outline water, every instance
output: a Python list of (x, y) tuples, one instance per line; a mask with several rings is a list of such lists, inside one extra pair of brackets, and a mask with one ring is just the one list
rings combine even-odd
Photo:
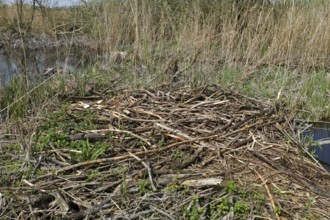
[(11, 79), (18, 74), (23, 71), (23, 68), (33, 77), (37, 74), (41, 74), (45, 72), (49, 68), (57, 67), (65, 71), (73, 71), (78, 63), (77, 58), (73, 56), (68, 56), (60, 58), (51, 57), (47, 55), (47, 53), (39, 51), (34, 53), (27, 58), (26, 63), (26, 67), (22, 66), (23, 59), (9, 55), (0, 50), (0, 88), (6, 87)]
[(89, 40), (82, 37), (75, 39), (74, 43), (70, 42), (69, 39), (54, 39), (48, 36), (34, 36), (23, 41), (14, 36), (0, 35), (0, 89), (6, 87), (11, 79), (22, 71), (26, 71), (30, 75), (32, 79), (43, 73), (48, 69), (56, 67), (61, 69), (65, 72), (72, 71), (78, 68), (86, 66), (90, 62), (94, 53), (90, 50), (93, 48)]
[(9, 56), (6, 56), (3, 52), (2, 54), (0, 50), (0, 79), (1, 85), (0, 83), (0, 88), (3, 87), (8, 84), (11, 77), (17, 74), (18, 74), (18, 67), (16, 63), (11, 60)]
[(307, 129), (302, 132), (302, 136), (304, 137), (306, 144), (311, 143), (312, 146), (308, 150), (316, 156), (316, 157), (327, 170), (330, 171), (330, 122), (316, 122), (314, 123), (309, 123), (310, 125)]

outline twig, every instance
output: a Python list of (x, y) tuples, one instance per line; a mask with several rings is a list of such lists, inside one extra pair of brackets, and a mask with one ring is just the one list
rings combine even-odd
[(284, 168), (280, 165), (276, 164), (269, 160), (264, 156), (257, 152), (252, 150), (249, 151), (256, 157), (262, 161), (266, 163), (275, 169), (290, 177), (294, 179), (298, 182), (304, 186), (308, 188), (313, 192), (319, 195), (325, 196), (330, 198), (330, 192), (326, 189), (321, 188), (316, 185), (312, 183), (304, 177), (302, 176), (298, 176), (297, 174), (293, 173), (287, 169)]
[(158, 212), (164, 215), (170, 219), (173, 220), (176, 218), (174, 217), (173, 216), (158, 208), (154, 206), (150, 205), (149, 207), (153, 210)]
[[(31, 182), (38, 180), (54, 175), (56, 175), (63, 172), (82, 167), (90, 165), (106, 163), (111, 162), (118, 161), (130, 158), (132, 156), (128, 155), (124, 155), (120, 156), (108, 158), (105, 158), (88, 161), (83, 162), (79, 163), (59, 169), (53, 174), (54, 173), (49, 173), (38, 177), (32, 181)], [(168, 145), (167, 147), (161, 148), (145, 151), (135, 152), (135, 155), (144, 155), (168, 150), (174, 147), (181, 146), (179, 145), (190, 143), (196, 140), (203, 139), (211, 138), (214, 137), (218, 137), (216, 136), (212, 136), (210, 137), (193, 139), (193, 140), (178, 142)]]
[(253, 169), (249, 167), (249, 169), (257, 175), (261, 181), (267, 193), (271, 204), (274, 212), (273, 214), (275, 214), (277, 220), (280, 220), (278, 213), (274, 210), (276, 210), (276, 206), (272, 195), (268, 187), (266, 181), (262, 177), (257, 171), (256, 169)]
[(306, 148), (299, 143), (286, 132), (282, 127), (282, 126), (277, 123), (276, 122), (275, 126), (280, 132), (288, 138), (289, 138), (292, 143), (294, 143), (301, 148), (304, 152), (305, 153), (322, 169), (323, 169), (323, 171), (327, 172), (327, 171), (319, 162), (314, 156), (313, 157), (307, 149), (306, 151)]
[(137, 138), (141, 140), (147, 144), (149, 146), (151, 146), (151, 143), (147, 140), (140, 136), (129, 131), (124, 130), (114, 129), (109, 128), (109, 129), (92, 130), (83, 131), (86, 133), (97, 133), (110, 132), (125, 133)]
[(130, 152), (127, 153), (138, 161), (142, 163), (142, 164), (147, 170), (149, 178), (150, 183), (152, 187), (152, 189), (155, 193), (157, 190), (157, 188), (155, 187), (152, 175), (152, 172), (150, 166), (149, 166), (141, 159), (137, 156)]
[(163, 129), (176, 134), (177, 135), (189, 140), (190, 141), (197, 143), (202, 147), (206, 147), (206, 144), (203, 142), (198, 141), (198, 140), (193, 138), (177, 129), (174, 129), (167, 126), (159, 123), (155, 123), (155, 125)]
[(234, 130), (238, 128), (246, 122), (259, 116), (266, 115), (264, 114), (268, 115), (272, 114), (275, 110), (274, 108), (269, 108), (271, 109), (266, 109), (262, 111), (256, 113), (252, 115), (247, 117), (243, 120), (239, 122), (234, 126), (231, 128)]
[(65, 216), (64, 216), (60, 219), (80, 219), (85, 217), (88, 216), (92, 215), (96, 213), (105, 205), (110, 202), (115, 195), (110, 195), (99, 203), (98, 205), (94, 206), (88, 210), (84, 211), (80, 211), (80, 212)]

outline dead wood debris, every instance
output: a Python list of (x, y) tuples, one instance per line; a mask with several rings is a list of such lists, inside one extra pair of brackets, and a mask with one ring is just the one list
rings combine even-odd
[[(288, 219), (309, 218), (328, 219), (330, 211), (330, 175), (309, 158), (303, 154), (302, 146), (292, 138), (293, 131), (287, 125), (291, 122), (286, 120), (286, 112), (279, 110), (279, 106), (273, 106), (216, 86), (210, 86), (196, 89), (180, 88), (127, 91), (108, 98), (102, 97), (98, 99), (76, 99), (66, 110), (64, 117), (77, 123), (87, 121), (83, 113), (93, 114), (93, 129), (76, 131), (60, 130), (56, 132), (66, 135), (71, 147), (63, 147), (54, 140), (49, 141), (49, 148), (32, 154), (30, 160), (31, 171), (24, 175), (13, 174), (9, 177), (12, 181), (4, 180), (12, 172), (8, 167), (0, 166), (2, 178), (0, 189), (0, 217), (27, 219), (102, 219), (110, 217), (116, 219), (195, 219), (191, 216), (195, 205), (200, 219), (229, 217), (254, 218), (261, 216), (278, 219), (283, 217)], [(74, 149), (75, 143), (84, 141), (94, 147), (93, 142), (102, 143), (108, 147), (99, 158), (77, 159), (84, 149)], [(234, 204), (242, 200), (249, 208), (244, 212), (234, 211)], [(231, 205), (227, 211), (217, 209), (223, 198), (227, 198)], [(238, 188), (228, 189), (228, 184), (232, 180)], [(4, 154), (2, 158), (15, 158)], [(256, 199), (259, 195), (264, 195), (264, 199)], [(15, 181), (20, 180), (20, 184), (14, 185)]]

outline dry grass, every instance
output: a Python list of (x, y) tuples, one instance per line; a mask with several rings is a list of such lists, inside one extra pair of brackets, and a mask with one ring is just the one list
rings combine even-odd
[[(55, 39), (68, 40), (67, 45), (72, 45), (72, 41), (83, 36), (89, 40), (88, 56), (93, 58), (96, 69), (124, 76), (126, 85), (156, 85), (168, 81), (167, 73), (173, 63), (177, 63), (184, 81), (193, 86), (199, 86), (211, 83), (220, 83), (233, 86), (238, 89), (249, 90), (251, 95), (269, 94), (267, 98), (275, 98), (280, 89), (284, 87), (284, 92), (295, 105), (300, 105), (303, 101), (305, 106), (315, 105), (308, 100), (316, 93), (310, 91), (312, 87), (320, 87), (321, 93), (316, 104), (316, 112), (312, 110), (313, 119), (330, 115), (327, 101), (329, 94), (329, 83), (322, 79), (314, 84), (308, 83), (315, 73), (326, 77), (330, 67), (330, 19), (328, 15), (330, 6), (328, 1), (315, 0), (308, 4), (302, 1), (288, 2), (284, 4), (262, 4), (257, 0), (242, 4), (236, 3), (241, 1), (191, 0), (183, 2), (170, 0), (118, 1), (103, 1), (98, 5), (89, 4), (71, 8), (38, 8), (35, 12), (34, 20), (31, 22), (31, 6), (24, 5), (22, 30), (25, 34), (29, 23), (33, 24), (29, 32), (48, 35)], [(17, 20), (17, 10), (12, 6), (1, 7), (0, 20), (0, 30), (5, 31), (19, 31)], [(113, 64), (113, 51), (124, 51), (127, 56), (124, 62)], [(275, 82), (268, 79), (272, 72), (279, 73), (280, 80)], [(64, 53), (72, 53), (71, 49), (63, 48)], [(324, 110), (321, 117), (318, 112), (320, 107)], [(250, 79), (257, 81), (258, 86), (250, 87), (256, 83)], [(63, 52), (56, 52), (62, 56)], [(142, 74), (144, 78), (139, 78)]]
[(191, 1), (183, 3), (168, 1), (128, 1), (103, 4), (95, 19), (93, 30), (94, 36), (101, 40), (102, 47), (106, 52), (133, 46), (135, 54), (146, 63), (155, 64), (159, 61), (159, 57), (163, 58), (176, 57), (182, 62), (193, 57), (196, 51), (201, 51), (200, 62), (207, 62), (214, 65), (214, 69), (218, 65), (237, 65), (245, 67), (278, 66), (289, 68), (298, 68), (305, 71), (328, 67), (330, 47), (329, 23), (329, 3), (309, 5), (305, 4), (294, 4), (272, 5), (253, 4), (246, 6), (219, 1)]
[[(160, 66), (159, 61), (163, 62), (172, 57), (176, 57), (183, 63), (194, 56), (196, 51), (201, 51), (200, 62), (208, 62), (214, 68), (226, 65), (231, 65), (244, 67), (279, 66), (287, 68), (298, 68), (304, 71), (329, 67), (330, 39), (330, 19), (328, 15), (330, 6), (329, 2), (315, 1), (309, 4), (299, 2), (282, 4), (262, 4), (258, 1), (250, 1), (244, 4), (213, 0), (201, 1), (194, 0), (182, 2), (172, 1), (142, 1), (133, 0), (129, 1), (104, 1), (96, 6), (91, 4), (69, 9), (36, 9), (31, 31), (56, 34), (63, 34), (77, 29), (89, 34), (99, 46), (99, 52), (108, 52), (116, 50), (133, 50), (133, 54), (146, 64)], [(13, 7), (6, 7), (1, 19), (3, 25), (16, 26), (17, 10)], [(23, 17), (25, 23), (31, 22), (31, 10), (30, 6), (25, 6)]]

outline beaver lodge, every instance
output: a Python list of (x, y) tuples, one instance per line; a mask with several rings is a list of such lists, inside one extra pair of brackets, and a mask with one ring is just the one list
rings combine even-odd
[[(9, 219), (187, 219), (328, 219), (330, 211), (330, 175), (295, 138), (292, 122), (294, 112), (287, 110), (281, 103), (269, 104), (214, 85), (201, 88), (191, 88), (185, 87), (175, 88), (166, 86), (147, 90), (119, 90), (105, 91), (103, 96), (73, 97), (65, 99), (70, 103), (47, 116), (19, 126), (29, 129), (36, 124), (37, 129), (28, 146), (15, 145), (15, 126), (2, 130), (2, 144), (0, 160), (1, 185), (0, 190), (0, 217)], [(23, 155), (20, 151), (22, 147), (28, 148)]]

